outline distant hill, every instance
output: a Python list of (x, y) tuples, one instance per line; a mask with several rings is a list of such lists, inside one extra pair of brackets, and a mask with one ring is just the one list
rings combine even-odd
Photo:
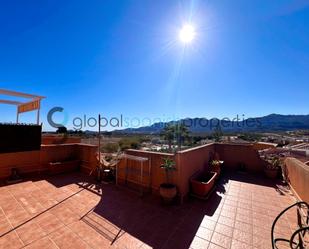
[(177, 121), (173, 121), (166, 123), (161, 122), (148, 126), (137, 128), (132, 128), (114, 131), (115, 133), (150, 134), (155, 134), (160, 133), (165, 126), (169, 124), (174, 124), (182, 122), (187, 125), (187, 126), (192, 133), (207, 133), (212, 132), (214, 128), (219, 124), (223, 132), (259, 132), (282, 131), (301, 130), (305, 130), (309, 129), (309, 115), (289, 115), (271, 114), (266, 116), (254, 118), (244, 119), (243, 120), (241, 116), (237, 121), (236, 118), (233, 120), (223, 119), (219, 120), (217, 119), (195, 118), (190, 118), (182, 119)]

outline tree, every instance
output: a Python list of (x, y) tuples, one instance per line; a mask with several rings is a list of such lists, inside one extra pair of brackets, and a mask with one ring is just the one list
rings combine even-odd
[(169, 149), (171, 152), (171, 146), (173, 141), (176, 140), (178, 147), (179, 151), (181, 148), (181, 146), (184, 142), (189, 136), (189, 131), (186, 125), (182, 123), (178, 123), (174, 125), (170, 125), (172, 124), (166, 125), (161, 134), (162, 135), (164, 140), (168, 142)]
[(185, 140), (188, 139), (189, 135), (189, 131), (187, 126), (183, 123), (180, 123), (175, 125), (175, 129), (176, 139), (179, 150), (181, 149), (181, 145), (184, 144)]
[(60, 128), (59, 126), (56, 132), (56, 133), (65, 134), (67, 133), (67, 128), (64, 126), (60, 126)]
[(168, 142), (169, 150), (170, 151), (171, 151), (172, 143), (174, 139), (174, 130), (173, 126), (169, 124), (170, 125), (165, 126), (161, 134), (161, 136), (162, 136), (164, 140)]
[(218, 142), (219, 142), (222, 136), (223, 136), (223, 131), (222, 133), (221, 126), (220, 125), (216, 126), (216, 127), (213, 133), (213, 137), (217, 143)]

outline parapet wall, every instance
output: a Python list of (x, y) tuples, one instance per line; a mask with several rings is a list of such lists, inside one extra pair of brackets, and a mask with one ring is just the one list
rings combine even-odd
[(309, 203), (309, 166), (294, 158), (288, 157), (285, 161), (286, 173), (289, 183), (293, 190), (298, 196), (299, 198), (308, 203)]
[(43, 135), (42, 138), (42, 144), (46, 145), (53, 144), (72, 144), (81, 143), (81, 138), (79, 137), (74, 136), (60, 135)]
[[(224, 167), (228, 170), (237, 170), (240, 163), (245, 165), (247, 170), (250, 172), (254, 172), (259, 173), (263, 171), (263, 162), (260, 158), (255, 148), (251, 145), (217, 144), (213, 143), (178, 152), (174, 154), (153, 152), (137, 150), (126, 150), (127, 154), (149, 158), (151, 163), (151, 179), (147, 179), (148, 173), (146, 169), (143, 173), (145, 177), (144, 186), (151, 181), (151, 186), (154, 193), (158, 193), (160, 184), (166, 181), (164, 169), (163, 171), (160, 167), (163, 157), (169, 157), (175, 159), (177, 170), (171, 173), (171, 182), (175, 184), (178, 188), (178, 193), (182, 200), (189, 192), (189, 180), (196, 172), (206, 170), (209, 166), (209, 161), (214, 155), (219, 159), (224, 161)], [(130, 168), (134, 168), (136, 173), (135, 179), (137, 182), (140, 175), (140, 162), (126, 162), (122, 160), (119, 165), (120, 172), (117, 174), (118, 180), (123, 181), (125, 177), (125, 169), (126, 163)]]
[(185, 197), (189, 192), (189, 180), (196, 172), (201, 171), (207, 170), (208, 165), (211, 155), (214, 155), (215, 151), (215, 144), (209, 144), (193, 148), (176, 153), (176, 162), (178, 166), (179, 170), (179, 180), (178, 184), (180, 192), (181, 198)]
[(225, 161), (224, 162), (224, 167), (228, 169), (234, 170), (238, 169), (240, 164), (244, 164), (246, 168), (249, 172), (254, 172), (258, 173), (263, 171), (263, 166), (264, 164), (260, 157), (258, 153), (253, 146), (254, 145), (246, 145), (226, 144), (215, 144), (215, 150), (218, 154), (221, 160)]
[(35, 151), (20, 152), (10, 153), (0, 153), (0, 178), (4, 178), (8, 177), (11, 173), (11, 168), (18, 168), (22, 174), (31, 174), (42, 173), (47, 171), (49, 162), (53, 162), (71, 160), (75, 159), (80, 160), (81, 164), (81, 171), (89, 173), (96, 165), (96, 158), (97, 146), (84, 144), (61, 144), (57, 145), (42, 145), (41, 150)]

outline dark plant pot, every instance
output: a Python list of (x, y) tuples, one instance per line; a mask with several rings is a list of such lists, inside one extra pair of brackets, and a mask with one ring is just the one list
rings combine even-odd
[(216, 177), (217, 177), (217, 173), (215, 172), (206, 172), (208, 173), (204, 173), (196, 178), (190, 180), (192, 190), (194, 194), (201, 196), (206, 196), (209, 192), (214, 186)]
[(267, 177), (271, 179), (273, 179), (277, 178), (278, 174), (278, 169), (264, 169), (264, 172)]
[(164, 183), (160, 185), (160, 194), (163, 199), (168, 202), (169, 202), (173, 200), (177, 194), (177, 189), (175, 185), (173, 184)]

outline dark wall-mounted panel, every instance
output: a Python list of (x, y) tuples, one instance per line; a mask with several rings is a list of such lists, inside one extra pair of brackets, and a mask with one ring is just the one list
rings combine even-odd
[(40, 150), (41, 144), (41, 137), (42, 127), (38, 125), (27, 125), (5, 124), (0, 124), (0, 153), (7, 153), (16, 152), (29, 151)]

